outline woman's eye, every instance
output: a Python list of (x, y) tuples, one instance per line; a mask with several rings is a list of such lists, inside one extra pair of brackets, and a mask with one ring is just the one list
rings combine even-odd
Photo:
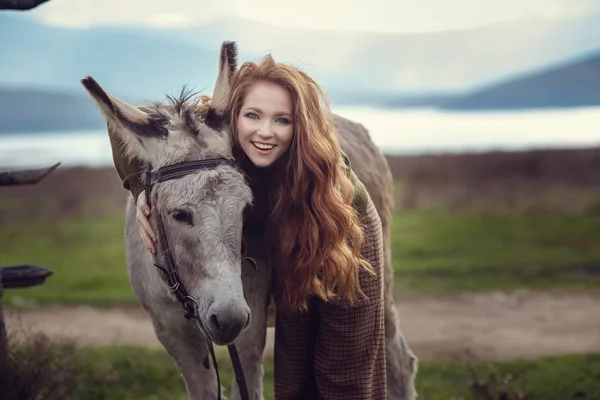
[(280, 123), (284, 124), (288, 125), (286, 124), (291, 124), (291, 120), (287, 118), (279, 118), (277, 121)]
[(249, 112), (245, 114), (245, 117), (252, 119), (256, 119), (258, 118), (257, 114), (252, 112)]
[(178, 222), (185, 223), (191, 226), (193, 225), (192, 217), (188, 212), (181, 210), (175, 210), (170, 213), (171, 217)]

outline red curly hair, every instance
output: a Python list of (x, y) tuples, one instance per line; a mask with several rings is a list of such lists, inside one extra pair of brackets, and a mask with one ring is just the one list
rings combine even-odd
[(280, 85), (288, 91), (293, 103), (293, 137), (287, 153), (282, 155), (284, 168), (275, 183), (275, 205), (269, 218), (269, 229), (275, 229), (277, 244), (269, 256), (283, 289), (282, 305), (292, 310), (306, 310), (309, 296), (314, 295), (326, 301), (337, 298), (353, 303), (359, 295), (364, 295), (359, 284), (359, 270), (361, 266), (373, 274), (371, 267), (359, 254), (364, 237), (352, 204), (354, 197), (354, 188), (343, 167), (339, 143), (334, 131), (333, 115), (325, 95), (320, 86), (304, 72), (289, 65), (275, 62), (271, 56), (266, 56), (257, 63), (245, 62), (233, 76), (230, 105), (233, 137), (237, 145), (237, 120), (245, 97), (252, 85), (259, 81), (266, 81)]

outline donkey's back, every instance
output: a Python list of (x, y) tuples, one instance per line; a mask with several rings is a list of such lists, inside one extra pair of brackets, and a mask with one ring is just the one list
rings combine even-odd
[(389, 394), (391, 400), (411, 400), (415, 398), (414, 379), (417, 368), (417, 360), (408, 345), (402, 334), (393, 296), (393, 285), (394, 277), (391, 262), (391, 253), (390, 232), (394, 206), (394, 184), (392, 174), (386, 159), (372, 140), (368, 132), (363, 125), (353, 122), (335, 114), (335, 122), (342, 151), (348, 156), (353, 170), (368, 192), (377, 210), (382, 223), (384, 250), (384, 284), (386, 352), (386, 364)]
[(341, 147), (345, 154), (349, 157), (353, 171), (365, 186), (380, 216), (384, 229), (391, 224), (392, 215), (394, 206), (394, 187), (392, 174), (386, 159), (372, 140), (368, 132), (363, 125), (349, 120), (335, 114), (335, 122)]

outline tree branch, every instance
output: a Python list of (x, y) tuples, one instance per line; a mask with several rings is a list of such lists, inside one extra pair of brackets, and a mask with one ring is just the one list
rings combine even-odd
[(0, 0), (0, 10), (4, 9), (7, 10), (30, 10), (50, 0)]

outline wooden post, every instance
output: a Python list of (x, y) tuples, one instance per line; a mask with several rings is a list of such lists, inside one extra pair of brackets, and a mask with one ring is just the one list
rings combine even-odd
[(1, 374), (8, 355), (8, 346), (7, 335), (3, 315), (2, 300), (3, 290), (7, 288), (24, 288), (44, 284), (46, 278), (52, 275), (53, 271), (49, 269), (33, 265), (27, 265), (5, 266), (0, 266), (0, 372)]
[[(4, 320), (2, 304), (3, 287), (24, 287), (42, 284), (47, 276), (51, 275), (53, 271), (38, 267), (24, 265), (26, 266), (4, 267), (0, 266), (0, 374), (3, 370), (8, 356), (8, 348), (7, 335)], [(60, 162), (50, 167), (37, 169), (10, 171), (0, 171), (0, 187), (31, 184), (35, 184), (39, 182), (60, 165)], [(6, 9), (10, 5), (17, 2), (12, 2), (0, 0), (0, 9)], [(44, 1), (40, 1), (39, 4)]]

